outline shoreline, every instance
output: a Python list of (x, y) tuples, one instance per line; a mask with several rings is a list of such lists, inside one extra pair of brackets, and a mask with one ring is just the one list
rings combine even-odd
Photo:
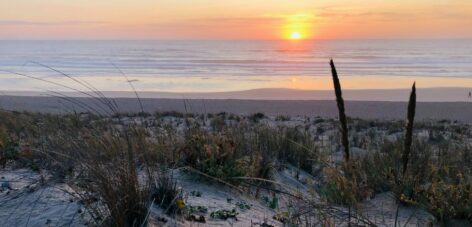
[[(209, 99), (222, 100), (226, 99), (245, 100), (273, 100), (282, 101), (293, 100), (297, 101), (302, 100), (335, 100), (333, 89), (327, 90), (311, 90), (280, 88), (261, 88), (259, 89), (241, 90), (218, 92), (178, 92), (156, 91), (137, 91), (140, 98), (163, 99)], [(407, 101), (410, 92), (410, 88), (402, 89), (343, 89), (343, 95), (345, 100), (352, 101), (382, 101), (403, 102)], [(417, 88), (417, 101), (422, 102), (472, 102), (472, 97), (468, 96), (472, 89), (468, 87), (432, 87), (430, 88)], [(31, 96), (35, 97), (39, 96), (46, 97), (53, 95), (49, 92), (33, 91), (0, 91), (0, 95), (7, 96)], [(136, 93), (133, 91), (100, 91), (105, 97), (114, 98), (136, 98)], [(83, 93), (57, 90), (54, 95), (60, 94), (69, 97), (88, 97)], [(90, 91), (86, 91), (87, 94), (96, 95)]]
[[(308, 116), (330, 118), (336, 117), (338, 113), (336, 107), (336, 103), (331, 100), (254, 100), (232, 99), (181, 99), (159, 98), (141, 98), (145, 112), (153, 113), (157, 111), (172, 111), (194, 113), (200, 114), (225, 112), (237, 114), (250, 114), (261, 112), (270, 116), (278, 116), (282, 115), (293, 116)], [(24, 111), (48, 113), (56, 113), (85, 112), (87, 110), (60, 98), (40, 96), (35, 97), (27, 96), (0, 96), (0, 108), (9, 111)], [(346, 103), (347, 116), (351, 117), (372, 120), (400, 120), (405, 119), (406, 115), (407, 102), (379, 101), (348, 101)], [(417, 107), (417, 119), (423, 121), (433, 121), (444, 120), (457, 121), (465, 123), (472, 123), (472, 103), (468, 102), (418, 102)], [(113, 98), (119, 107), (120, 113), (135, 113), (140, 112), (139, 101), (135, 98)], [(98, 108), (97, 103), (90, 98), (79, 97), (74, 99)]]

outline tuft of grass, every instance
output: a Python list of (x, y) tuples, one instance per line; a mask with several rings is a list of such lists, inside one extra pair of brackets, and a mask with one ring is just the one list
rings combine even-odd
[(173, 174), (167, 173), (162, 173), (159, 178), (156, 184), (156, 189), (152, 196), (155, 203), (159, 205), (163, 209), (165, 210), (167, 214), (172, 214), (176, 212), (178, 208), (177, 205), (177, 200), (179, 196), (179, 191), (175, 180), (172, 175)]
[(58, 134), (48, 136), (47, 148), (44, 153), (54, 164), (50, 166), (55, 169), (71, 169), (66, 179), (76, 192), (97, 225), (130, 226), (140, 226), (147, 222), (147, 214), (152, 202), (152, 195), (155, 188), (155, 179), (153, 167), (146, 162), (147, 153), (149, 144), (146, 140), (144, 132), (138, 128), (126, 128), (121, 130), (105, 127), (87, 125), (81, 128), (69, 128), (63, 130)]
[[(81, 154), (83, 170), (87, 173), (88, 184), (84, 184), (82, 188), (90, 194), (96, 194), (106, 207), (110, 218), (108, 222), (113, 225), (120, 226), (138, 226), (145, 222), (147, 211), (150, 204), (150, 199), (153, 188), (152, 174), (151, 170), (143, 173), (145, 177), (141, 181), (137, 168), (138, 155), (137, 151), (139, 142), (144, 142), (139, 139), (139, 135), (128, 133), (117, 136), (110, 134), (97, 138), (90, 138), (85, 144), (87, 149), (84, 149), (87, 154)], [(101, 213), (100, 216), (108, 217), (108, 214)]]
[(3, 127), (0, 127), (0, 165), (4, 168), (9, 160), (13, 160), (17, 158), (18, 156), (18, 148), (17, 150), (18, 144), (14, 141), (12, 140), (8, 134), (7, 130)]

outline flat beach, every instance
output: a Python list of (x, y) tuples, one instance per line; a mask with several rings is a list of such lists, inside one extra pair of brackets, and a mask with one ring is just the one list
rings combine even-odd
[[(142, 98), (143, 107), (146, 112), (165, 111), (173, 111), (195, 113), (212, 113), (225, 112), (239, 114), (249, 114), (260, 112), (273, 116), (284, 115), (296, 116), (298, 115), (309, 116), (332, 117), (337, 116), (336, 101), (328, 100), (253, 100), (231, 99), (202, 99)], [(48, 113), (63, 113), (76, 111), (80, 112), (84, 110), (61, 98), (52, 97), (10, 96), (0, 96), (0, 108), (11, 111), (28, 111)], [(406, 116), (407, 102), (380, 101), (346, 101), (347, 114), (351, 117), (358, 118), (376, 120), (374, 119), (385, 120), (404, 119)], [(472, 103), (468, 102), (419, 102), (417, 105), (417, 120), (445, 120), (458, 121), (466, 123), (472, 123)], [(120, 112), (140, 112), (140, 107), (137, 98), (114, 98), (119, 107)], [(90, 98), (74, 98), (87, 103), (93, 106), (94, 101)]]

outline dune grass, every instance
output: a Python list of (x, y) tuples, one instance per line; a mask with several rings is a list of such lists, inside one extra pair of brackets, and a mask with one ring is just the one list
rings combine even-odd
[[(349, 209), (347, 224), (375, 225), (372, 221), (360, 214), (357, 209), (362, 202), (382, 192), (393, 191), (400, 205), (409, 205), (428, 210), (442, 224), (453, 218), (472, 219), (471, 147), (466, 141), (472, 136), (467, 127), (456, 126), (446, 122), (430, 124), (414, 124), (416, 97), (415, 83), (413, 85), (407, 110), (407, 121), (404, 129), (401, 122), (379, 122), (348, 118), (342, 95), (341, 82), (332, 59), (330, 63), (339, 116), (337, 120), (319, 118), (307, 120), (301, 125), (291, 126), (292, 118), (285, 116), (271, 117), (261, 113), (244, 116), (225, 113), (198, 115), (193, 113), (161, 112), (146, 115), (141, 102), (141, 114), (120, 113), (116, 103), (85, 83), (79, 84), (92, 91), (87, 93), (94, 100), (86, 106), (70, 97), (66, 98), (88, 112), (58, 115), (12, 112), (0, 112), (0, 165), (13, 164), (38, 170), (45, 169), (53, 173), (55, 178), (66, 182), (74, 188), (96, 225), (133, 226), (146, 225), (151, 207), (158, 206), (171, 215), (179, 215), (177, 202), (181, 196), (176, 180), (168, 173), (181, 168), (189, 176), (227, 186), (256, 198), (259, 193), (247, 193), (255, 188), (289, 196), (297, 208), (283, 217), (286, 223), (301, 226), (318, 223), (331, 226), (342, 211), (337, 207), (346, 205)], [(273, 178), (282, 171), (293, 168), (308, 174), (319, 182), (312, 188), (321, 199), (307, 198), (291, 192)], [(392, 136), (400, 133), (405, 136), (391, 141), (385, 136), (376, 134), (380, 131)], [(415, 133), (415, 128), (430, 132), (427, 138), (419, 138)], [(353, 147), (366, 149), (366, 154), (355, 154)], [(342, 154), (342, 161), (334, 158), (339, 150)]]

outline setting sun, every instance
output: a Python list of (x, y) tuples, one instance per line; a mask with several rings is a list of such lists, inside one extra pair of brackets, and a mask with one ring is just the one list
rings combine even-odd
[(302, 37), (301, 33), (299, 32), (293, 32), (290, 34), (290, 38), (293, 39), (301, 39)]
[(285, 15), (285, 21), (282, 26), (283, 38), (293, 40), (306, 39), (312, 37), (313, 26), (315, 17), (315, 15), (308, 13), (296, 13), (298, 14)]

